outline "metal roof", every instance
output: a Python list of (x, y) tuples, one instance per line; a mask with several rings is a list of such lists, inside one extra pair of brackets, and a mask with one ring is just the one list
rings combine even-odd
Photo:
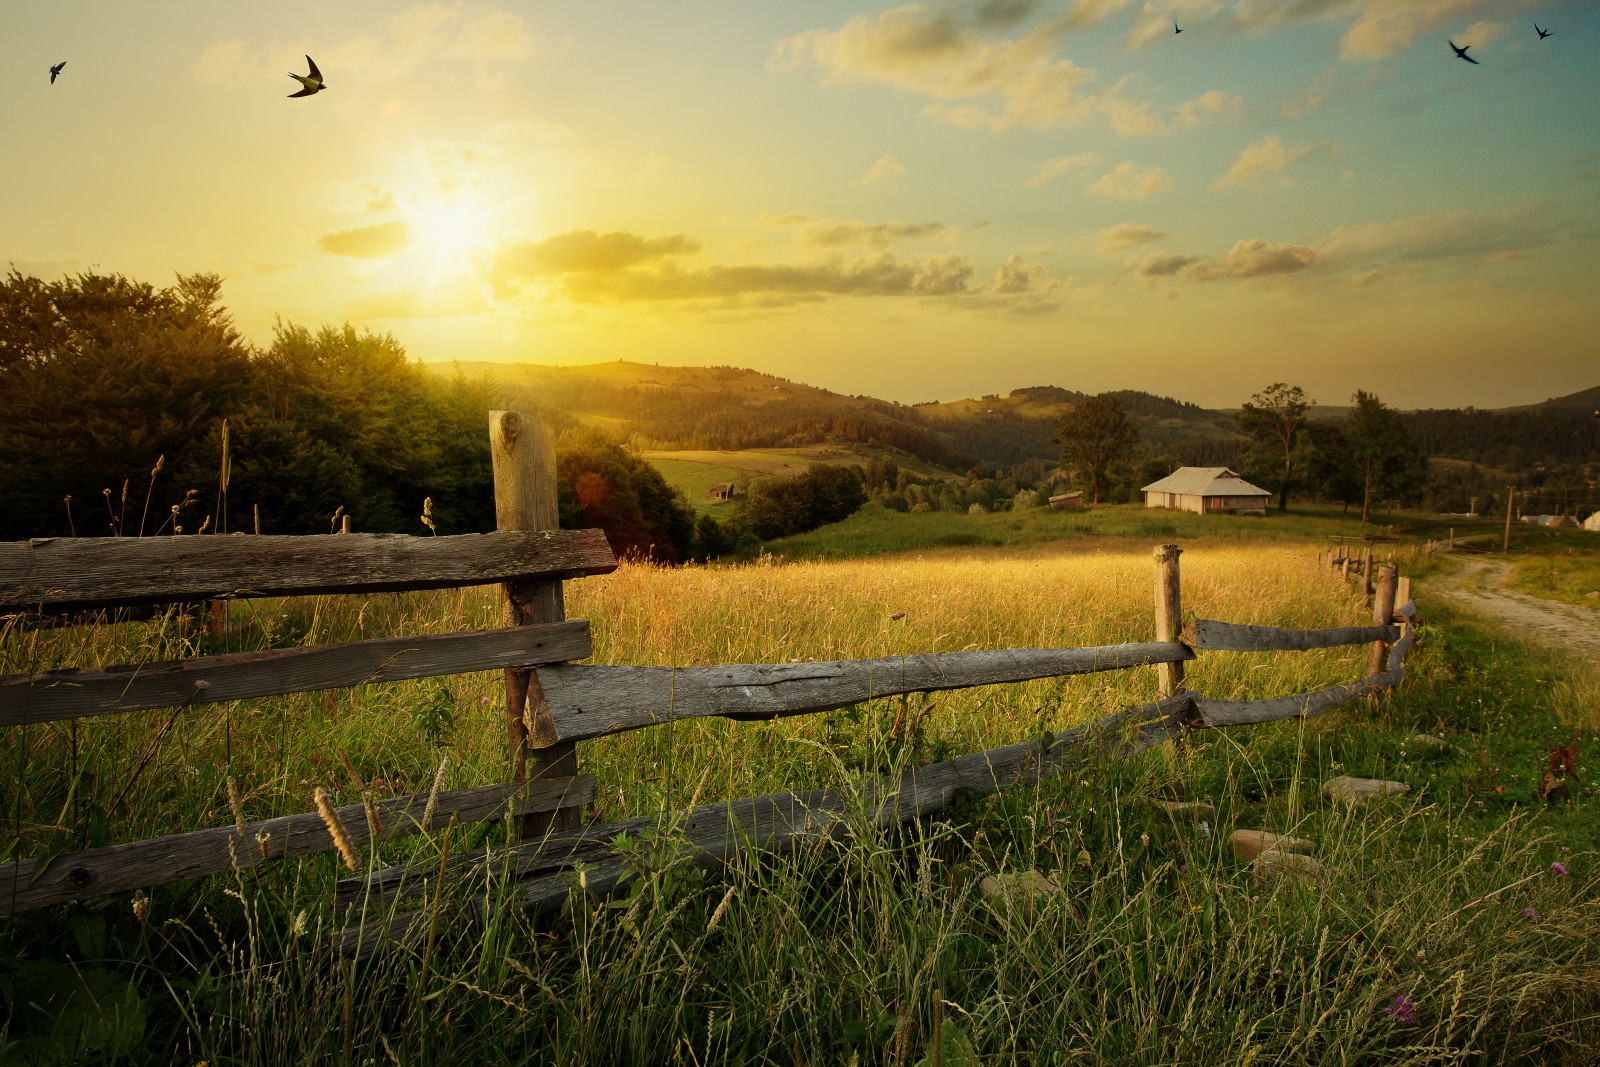
[(1143, 487), (1143, 491), (1202, 496), (1271, 496), (1270, 492), (1245, 481), (1229, 468), (1223, 467), (1210, 468), (1182, 467), (1165, 478)]

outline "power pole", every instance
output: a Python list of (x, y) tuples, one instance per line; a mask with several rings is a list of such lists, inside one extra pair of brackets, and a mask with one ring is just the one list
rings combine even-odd
[(1508, 505), (1507, 509), (1503, 547), (1503, 553), (1509, 551), (1509, 539), (1511, 526), (1515, 486), (1508, 486)]

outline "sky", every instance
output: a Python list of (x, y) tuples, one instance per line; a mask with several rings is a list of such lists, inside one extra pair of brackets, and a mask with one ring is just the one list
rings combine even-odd
[[(1322, 404), (1345, 404), (1359, 387), (1401, 408), (1525, 404), (1600, 384), (1600, 11), (1594, 0), (1004, 0), (949, 3), (431, 0), (425, 3), (51, 0), (1, 11), (0, 262), (46, 278), (92, 269), (165, 285), (179, 273), (220, 273), (224, 300), (247, 338), (269, 345), (276, 320), (392, 332), (414, 358), (578, 364), (609, 360), (748, 367), (828, 389), (915, 403), (1049, 384), (1092, 392), (1127, 387), (1227, 407), (1278, 380), (1301, 385)], [(310, 54), (328, 85), (314, 97), (287, 99)]]

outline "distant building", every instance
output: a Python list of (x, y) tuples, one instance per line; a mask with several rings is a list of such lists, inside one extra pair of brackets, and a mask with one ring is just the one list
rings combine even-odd
[(1227, 513), (1265, 515), (1270, 493), (1245, 481), (1236, 473), (1226, 467), (1212, 468), (1182, 467), (1168, 476), (1143, 488), (1146, 507), (1188, 510), (1202, 514)]
[(1585, 520), (1582, 525), (1583, 529), (1594, 532), (1600, 532), (1600, 511), (1596, 511)]
[(1542, 514), (1540, 515), (1522, 515), (1520, 521), (1525, 524), (1554, 527), (1575, 527), (1579, 524), (1573, 515), (1556, 515)]
[(730, 482), (715, 483), (711, 488), (708, 494), (713, 498), (724, 501), (733, 499), (735, 493), (734, 484)]
[(1053, 495), (1048, 498), (1048, 502), (1050, 510), (1060, 510), (1081, 509), (1083, 505), (1083, 491), (1073, 491), (1065, 494)]

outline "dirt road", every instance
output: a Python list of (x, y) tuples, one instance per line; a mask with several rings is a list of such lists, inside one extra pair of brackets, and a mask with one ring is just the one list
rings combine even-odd
[(1512, 572), (1510, 564), (1499, 560), (1454, 556), (1455, 571), (1429, 582), (1430, 592), (1479, 612), (1540, 643), (1567, 650), (1578, 656), (1600, 660), (1600, 610), (1569, 605), (1509, 590), (1503, 587)]

